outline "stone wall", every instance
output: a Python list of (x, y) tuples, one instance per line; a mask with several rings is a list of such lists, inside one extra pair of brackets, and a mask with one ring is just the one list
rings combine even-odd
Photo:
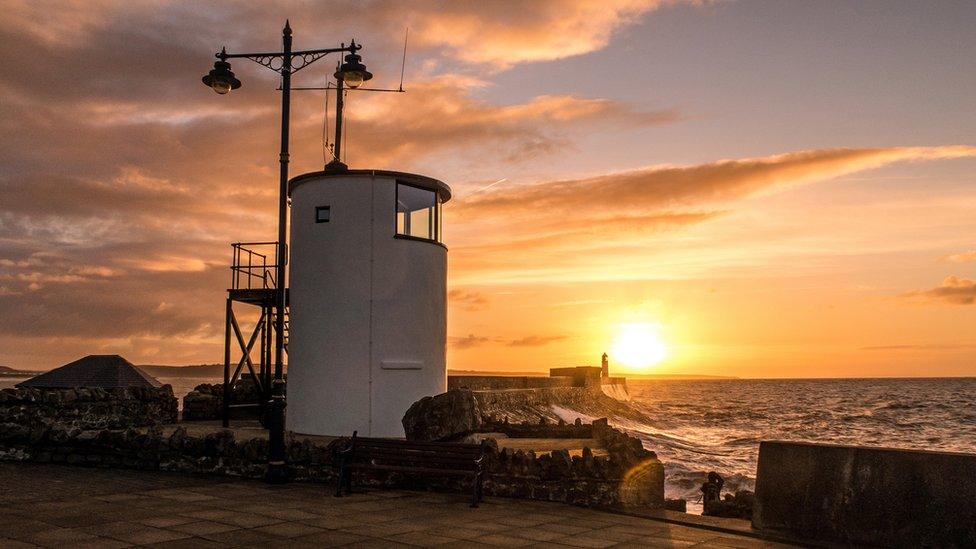
[(976, 455), (967, 454), (784, 442), (763, 441), (760, 446), (753, 525), (764, 533), (848, 545), (864, 544), (889, 547), (976, 547)]
[(491, 463), (491, 493), (504, 496), (567, 502), (579, 505), (603, 507), (637, 506), (658, 508), (664, 506), (664, 468), (655, 453), (644, 448), (640, 440), (609, 426), (605, 417), (590, 424), (562, 424), (514, 425), (507, 423), (494, 425), (496, 432), (540, 438), (593, 438), (606, 452), (607, 456), (595, 456), (590, 448), (584, 446), (581, 455), (571, 456), (567, 450), (555, 450), (539, 455), (531, 451), (503, 449), (495, 454)]
[[(191, 436), (182, 426), (152, 427), (140, 429), (83, 429), (53, 425), (30, 426), (13, 423), (0, 423), (0, 459), (100, 467), (113, 467), (260, 478), (264, 475), (268, 444), (264, 437), (238, 441), (230, 430), (218, 430), (205, 435)], [(581, 456), (571, 456), (564, 449), (538, 455), (532, 452), (498, 450), (494, 444), (489, 444), (488, 471), (484, 486), (486, 495), (556, 501), (595, 507), (660, 507), (663, 503), (663, 467), (654, 454), (633, 443), (634, 439), (608, 426), (602, 421), (588, 428), (608, 451), (608, 456), (596, 456), (587, 448)], [(327, 443), (303, 437), (289, 436), (287, 442), (288, 462), (294, 481), (334, 483), (336, 476), (333, 460), (333, 449), (340, 439)], [(470, 491), (470, 482), (452, 478), (414, 477), (407, 475), (370, 472), (366, 474), (357, 473), (356, 484), (429, 490)]]
[[(211, 384), (205, 383), (197, 386), (183, 398), (183, 411), (182, 418), (189, 421), (202, 420), (214, 420), (222, 418), (223, 392), (223, 383)], [(260, 399), (260, 394), (252, 378), (248, 376), (244, 376), (235, 383), (232, 389), (230, 404), (257, 403)]]
[(101, 388), (40, 389), (34, 388), (9, 388), (0, 390), (0, 424), (14, 424), (30, 428), (39, 426), (54, 425), (75, 429), (94, 429), (136, 427), (176, 422), (177, 416), (177, 402), (170, 385), (157, 388), (134, 387), (105, 389)]
[[(96, 467), (156, 470), (197, 474), (215, 474), (259, 479), (264, 476), (267, 458), (267, 438), (236, 440), (232, 431), (220, 430), (198, 436), (190, 436), (184, 427), (161, 427), (89, 430), (51, 426), (39, 430), (12, 423), (0, 423), (0, 459), (11, 461), (27, 461), (43, 463), (59, 463)], [(288, 437), (287, 450), (294, 480), (334, 481), (330, 446), (321, 444), (314, 444), (307, 440)]]
[[(265, 437), (237, 441), (232, 431), (220, 430), (192, 437), (183, 426), (174, 425), (178, 405), (169, 386), (158, 389), (77, 389), (63, 390), (7, 389), (0, 391), (0, 459), (104, 467), (118, 467), (261, 478), (268, 457)], [(643, 448), (639, 440), (609, 426), (605, 418), (588, 425), (578, 421), (571, 425), (546, 419), (521, 424), (480, 411), (511, 404), (508, 400), (497, 401), (491, 394), (453, 391), (437, 400), (436, 411), (473, 424), (448, 426), (452, 433), (475, 432), (480, 425), (513, 436), (595, 439), (598, 446), (607, 450), (607, 456), (594, 456), (589, 447), (575, 457), (563, 449), (541, 454), (503, 449), (490, 445), (485, 495), (538, 499), (601, 507), (635, 506), (658, 507), (663, 504), (663, 467), (654, 453)], [(295, 481), (334, 482), (333, 445), (337, 443), (290, 435), (286, 455)], [(436, 490), (467, 490), (458, 479), (414, 478), (398, 474), (371, 473), (356, 480), (364, 484)], [(580, 396), (583, 389), (565, 388), (549, 389), (558, 392), (573, 391), (562, 397), (586, 399), (597, 396)], [(534, 391), (513, 391), (532, 401)], [(459, 405), (457, 410), (443, 405), (449, 401)], [(434, 418), (446, 425), (442, 415)]]
[(606, 385), (615, 385), (620, 387), (624, 393), (627, 389), (626, 378), (622, 377), (615, 377), (601, 378), (599, 369), (595, 368), (595, 374), (589, 374), (585, 371), (575, 372), (576, 368), (562, 368), (552, 370), (566, 371), (566, 374), (554, 374), (547, 377), (541, 376), (501, 376), (479, 375), (454, 375), (448, 376), (448, 390), (457, 389), (466, 389), (474, 391), (499, 391), (519, 389), (542, 389), (564, 387), (588, 387)]
[(543, 454), (505, 449), (493, 454), (491, 475), (485, 486), (486, 493), (505, 496), (570, 502), (575, 504), (605, 507), (628, 505), (659, 507), (664, 505), (664, 470), (655, 453), (644, 448), (640, 440), (609, 426), (606, 419), (595, 420), (588, 425), (579, 420), (568, 425), (552, 412), (554, 404), (577, 410), (608, 413), (624, 417), (638, 413), (624, 403), (606, 396), (599, 387), (559, 387), (529, 390), (487, 391), (454, 390), (418, 401), (405, 414), (403, 424), (408, 441), (461, 440), (474, 433), (500, 433), (510, 437), (533, 438), (570, 438), (595, 439), (598, 446), (606, 450), (608, 456), (594, 456), (591, 448), (584, 448), (581, 456), (571, 456), (566, 450), (556, 450)]
[(573, 379), (569, 377), (516, 376), (481, 376), (456, 375), (448, 377), (448, 390), (454, 389), (489, 390), (529, 389), (559, 387), (569, 387), (573, 385)]
[(573, 423), (568, 424), (561, 420), (553, 423), (543, 418), (537, 423), (512, 423), (506, 418), (501, 420), (490, 415), (482, 424), (481, 431), (487, 433), (499, 433), (511, 438), (536, 438), (559, 439), (589, 439), (594, 438), (593, 423), (584, 423), (579, 418)]

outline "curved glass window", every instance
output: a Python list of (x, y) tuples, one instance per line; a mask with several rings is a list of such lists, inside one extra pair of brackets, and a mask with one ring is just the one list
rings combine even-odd
[(398, 182), (396, 186), (396, 235), (412, 238), (440, 242), (440, 212), (441, 202), (437, 193), (433, 191)]

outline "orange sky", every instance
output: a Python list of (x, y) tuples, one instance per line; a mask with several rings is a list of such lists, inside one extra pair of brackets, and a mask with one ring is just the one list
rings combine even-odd
[[(355, 36), (378, 87), (397, 86), (404, 26), (411, 28), (404, 94), (355, 94), (347, 102), (347, 162), (354, 167), (411, 170), (443, 179), (456, 191), (445, 212), (446, 242), (450, 249), (449, 367), (456, 369), (543, 371), (552, 366), (596, 364), (626, 323), (655, 324), (669, 352), (649, 373), (730, 375), (749, 377), (976, 375), (976, 215), (976, 141), (976, 72), (972, 68), (974, 5), (659, 1), (596, 2), (555, 0), (526, 3), (406, 3), (383, 1), (315, 6), (288, 3), (135, 5), (111, 2), (4, 2), (0, 31), (0, 348), (0, 365), (48, 369), (87, 353), (120, 353), (136, 363), (187, 364), (222, 360), (223, 303), (231, 242), (271, 239), (276, 219), (278, 98), (272, 73), (246, 60), (233, 63), (245, 87), (220, 98), (198, 83), (219, 46), (260, 51), (276, 49), (283, 16), (290, 17), (298, 48), (326, 47)], [(293, 99), (292, 174), (321, 169), (324, 96), (306, 91)], [(333, 61), (324, 60), (296, 75), (295, 86), (324, 83)]]

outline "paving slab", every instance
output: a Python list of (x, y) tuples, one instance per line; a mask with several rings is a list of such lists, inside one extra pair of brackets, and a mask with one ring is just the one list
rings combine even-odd
[(269, 486), (256, 481), (155, 472), (97, 469), (56, 465), (0, 463), (0, 505), (7, 511), (0, 515), (0, 548), (39, 547), (114, 547), (143, 546), (168, 547), (283, 547), (287, 549), (310, 547), (547, 547), (787, 547), (752, 537), (741, 523), (688, 519), (678, 514), (652, 512), (647, 516), (630, 516), (554, 503), (490, 498), (478, 509), (469, 508), (466, 495), (377, 490), (336, 499), (319, 485)]

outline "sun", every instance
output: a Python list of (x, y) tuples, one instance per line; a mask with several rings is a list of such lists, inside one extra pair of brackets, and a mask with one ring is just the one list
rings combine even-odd
[(652, 323), (629, 323), (620, 325), (611, 349), (612, 357), (627, 367), (635, 369), (644, 369), (659, 363), (667, 356), (667, 347), (660, 335), (660, 326)]

